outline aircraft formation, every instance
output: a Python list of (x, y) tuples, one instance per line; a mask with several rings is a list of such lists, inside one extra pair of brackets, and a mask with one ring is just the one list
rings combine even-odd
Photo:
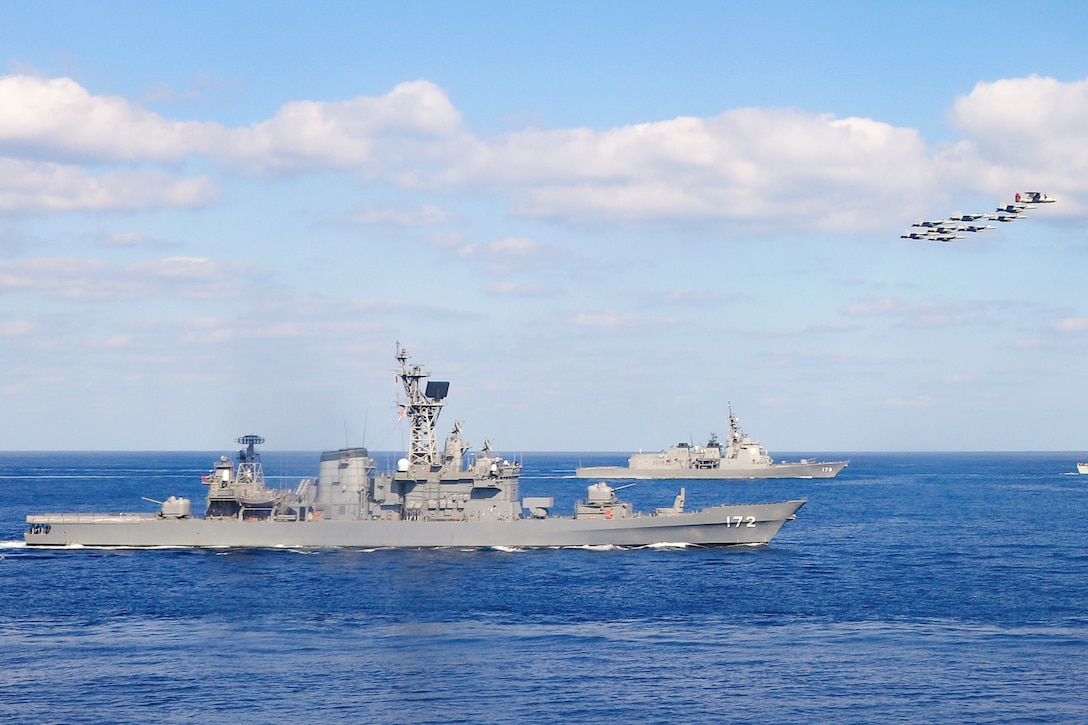
[(949, 218), (933, 221), (917, 220), (908, 231), (901, 235), (901, 238), (927, 241), (948, 242), (966, 238), (966, 233), (975, 233), (996, 228), (991, 225), (976, 222), (985, 221), (1010, 222), (1028, 217), (1023, 212), (1043, 204), (1053, 203), (1057, 200), (1047, 197), (1045, 193), (1034, 191), (1016, 192), (1014, 202), (1003, 207), (999, 207), (993, 212), (964, 214), (957, 212)]

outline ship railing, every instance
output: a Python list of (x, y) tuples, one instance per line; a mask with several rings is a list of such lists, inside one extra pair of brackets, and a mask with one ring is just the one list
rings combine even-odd
[(157, 514), (137, 513), (117, 513), (113, 514), (95, 513), (65, 513), (61, 514), (41, 514), (29, 515), (25, 518), (28, 524), (59, 524), (82, 523), (119, 523), (144, 520), (152, 520), (157, 518)]

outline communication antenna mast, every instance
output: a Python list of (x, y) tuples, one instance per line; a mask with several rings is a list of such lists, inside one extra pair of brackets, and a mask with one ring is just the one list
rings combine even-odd
[(422, 389), (421, 382), (432, 374), (417, 364), (408, 365), (409, 356), (406, 350), (400, 346), (398, 341), (396, 359), (401, 363), (401, 370), (398, 377), (404, 388), (407, 400), (403, 405), (404, 413), (410, 420), (409, 464), (412, 468), (419, 466), (434, 468), (439, 467), (441, 461), (437, 443), (436, 424), (449, 388), (449, 382), (428, 381)]

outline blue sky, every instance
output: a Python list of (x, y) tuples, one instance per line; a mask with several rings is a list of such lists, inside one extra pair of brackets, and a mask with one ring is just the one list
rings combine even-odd
[[(468, 439), (512, 451), (653, 449), (723, 431), (729, 402), (772, 453), (868, 450), (1082, 450), (1088, 443), (1088, 296), (1088, 53), (1082, 49), (1088, 9), (1083, 3), (336, 3), (40, 3), (6, 6), (0, 39), (0, 449), (220, 449), (242, 433), (258, 432), (280, 449), (319, 449), (364, 443), (377, 450), (400, 449), (407, 434), (396, 420), (395, 343), (452, 385), (443, 423), (463, 420)], [(993, 208), (1032, 188), (1059, 199), (1020, 220), (948, 245), (900, 239), (913, 220)]]

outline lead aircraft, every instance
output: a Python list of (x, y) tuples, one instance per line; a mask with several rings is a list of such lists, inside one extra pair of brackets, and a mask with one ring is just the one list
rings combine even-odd
[(1043, 192), (1033, 191), (1027, 191), (1023, 192), (1016, 192), (1015, 199), (1016, 203), (1031, 204), (1053, 203), (1057, 200), (1047, 197)]

